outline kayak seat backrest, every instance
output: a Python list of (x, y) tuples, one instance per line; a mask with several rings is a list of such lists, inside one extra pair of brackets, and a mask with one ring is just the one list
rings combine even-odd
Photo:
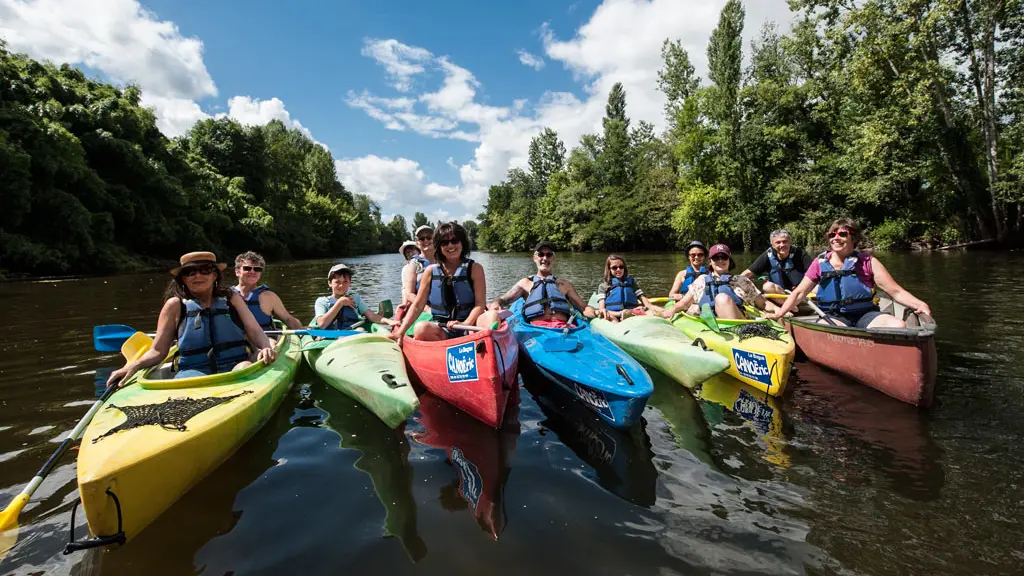
[(172, 379), (175, 373), (173, 369), (173, 364), (170, 362), (166, 362), (155, 368), (149, 372), (147, 379), (153, 380), (168, 379)]

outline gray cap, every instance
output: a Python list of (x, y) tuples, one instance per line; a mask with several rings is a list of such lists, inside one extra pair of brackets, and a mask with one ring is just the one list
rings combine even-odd
[(343, 263), (338, 263), (331, 268), (328, 273), (327, 278), (329, 281), (337, 273), (343, 271), (347, 271), (351, 277), (353, 273), (352, 269)]
[(410, 247), (415, 248), (418, 252), (419, 250), (418, 246), (416, 242), (411, 240), (406, 240), (408, 241), (404, 241), (399, 250), (399, 254), (400, 252), (404, 257), (406, 249)]
[(416, 229), (414, 233), (414, 236), (419, 236), (420, 232), (424, 231), (424, 230), (428, 231), (432, 233), (434, 232), (434, 228), (432, 226), (426, 225), (422, 225)]

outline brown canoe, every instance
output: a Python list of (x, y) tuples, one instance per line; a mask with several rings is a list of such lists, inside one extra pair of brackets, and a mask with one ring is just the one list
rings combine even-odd
[(880, 303), (883, 312), (902, 314), (908, 326), (902, 329), (861, 329), (820, 323), (817, 316), (797, 316), (783, 321), (797, 346), (809, 360), (843, 374), (899, 400), (921, 407), (928, 407), (933, 401), (937, 366), (937, 356), (934, 339), (936, 323), (930, 316), (917, 314), (883, 298)]

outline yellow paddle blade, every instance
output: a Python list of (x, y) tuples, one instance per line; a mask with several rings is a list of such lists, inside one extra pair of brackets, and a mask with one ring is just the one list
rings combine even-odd
[(121, 354), (129, 361), (137, 360), (151, 348), (153, 340), (142, 332), (136, 332), (124, 342), (121, 348)]
[(0, 560), (2, 560), (17, 542), (19, 527), (17, 520), (20, 513), (29, 500), (29, 494), (19, 494), (0, 514)]

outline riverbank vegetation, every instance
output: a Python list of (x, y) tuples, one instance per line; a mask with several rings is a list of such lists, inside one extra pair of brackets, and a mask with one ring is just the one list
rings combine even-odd
[(201, 121), (182, 137), (169, 140), (158, 131), (153, 113), (140, 105), (140, 91), (133, 86), (122, 89), (92, 80), (73, 67), (39, 62), (7, 50), (0, 42), (0, 274), (48, 275), (111, 272), (175, 259), (186, 250), (213, 249), (226, 261), (240, 251), (255, 249), (274, 259), (360, 254), (394, 250), (411, 235), (402, 215), (383, 224), (379, 206), (366, 195), (352, 193), (337, 181), (332, 154), (300, 132), (275, 121), (263, 126), (244, 126), (226, 117)]
[(678, 40), (665, 40), (658, 86), (666, 97), (667, 130), (658, 135), (647, 122), (632, 122), (627, 113), (627, 95), (619, 84), (610, 91), (601, 133), (585, 135), (569, 154), (555, 132), (547, 128), (530, 143), (528, 169), (511, 169), (505, 181), (492, 187), (479, 227), (479, 243), (487, 250), (526, 250), (542, 237), (572, 250), (620, 250), (669, 249), (694, 239), (756, 249), (766, 245), (769, 231), (786, 226), (800, 245), (819, 246), (830, 220), (850, 215), (867, 227), (871, 241), (879, 248), (904, 248), (915, 242), (938, 245), (993, 238), (1006, 245), (1020, 243), (1024, 229), (1024, 91), (1024, 11), (1021, 0), (863, 0), (789, 0), (798, 21), (787, 35), (766, 25), (746, 51), (742, 44), (745, 10), (740, 0), (728, 0), (707, 46), (708, 78), (697, 77), (689, 55)]

